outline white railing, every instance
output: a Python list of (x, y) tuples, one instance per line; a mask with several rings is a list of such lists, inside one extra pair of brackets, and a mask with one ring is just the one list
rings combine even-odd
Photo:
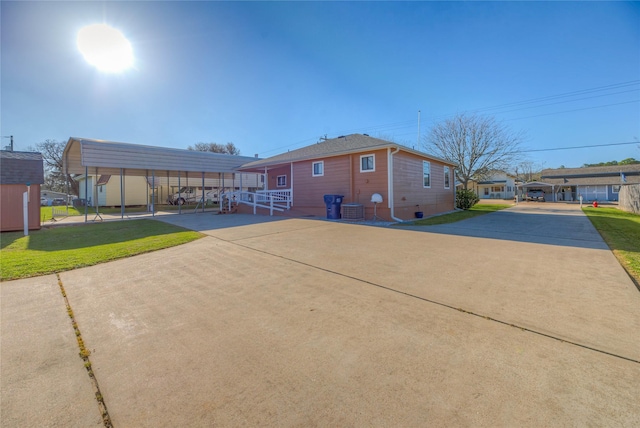
[(240, 191), (221, 193), (220, 198), (220, 207), (222, 208), (224, 204), (228, 204), (229, 211), (233, 202), (245, 204), (253, 207), (253, 213), (256, 214), (258, 208), (262, 208), (269, 209), (271, 215), (273, 215), (273, 211), (281, 211), (289, 210), (293, 203), (291, 189), (279, 190), (261, 190), (256, 192)]

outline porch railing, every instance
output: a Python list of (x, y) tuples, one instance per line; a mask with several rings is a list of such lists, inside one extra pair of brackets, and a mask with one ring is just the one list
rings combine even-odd
[(293, 204), (292, 193), (292, 189), (282, 189), (278, 190), (260, 190), (256, 192), (240, 191), (229, 192), (221, 193), (220, 198), (220, 207), (222, 208), (224, 204), (228, 204), (229, 211), (234, 202), (240, 204), (248, 205), (253, 207), (253, 214), (257, 214), (257, 208), (261, 208), (268, 209), (272, 216), (274, 211), (282, 212), (290, 209)]

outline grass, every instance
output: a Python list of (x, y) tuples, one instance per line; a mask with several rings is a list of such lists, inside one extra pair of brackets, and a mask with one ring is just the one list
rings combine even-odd
[(0, 281), (37, 276), (79, 268), (183, 244), (201, 238), (203, 234), (155, 220), (134, 220), (51, 228), (30, 232), (29, 236), (24, 236), (22, 232), (2, 233), (0, 245)]
[[(41, 206), (41, 221), (44, 222), (51, 220), (53, 216), (53, 207), (61, 211), (65, 210), (65, 206)], [(100, 207), (98, 211), (102, 214), (121, 214), (121, 207)], [(68, 213), (69, 216), (83, 216), (85, 212), (84, 207), (76, 208), (69, 206)], [(145, 206), (130, 206), (125, 208), (125, 213), (134, 213), (145, 212), (148, 208)], [(156, 211), (178, 211), (179, 207), (176, 205), (156, 205)], [(182, 210), (185, 211), (194, 210), (197, 205), (195, 204), (186, 204), (182, 206)], [(91, 215), (95, 215), (95, 207), (89, 207), (88, 214)], [(207, 208), (217, 207), (219, 204), (209, 204), (204, 207)]]
[(609, 207), (604, 208), (582, 207), (584, 212), (623, 266), (635, 281), (636, 285), (640, 285), (640, 215), (635, 214)]
[(511, 207), (513, 205), (501, 204), (476, 204), (471, 209), (464, 211), (459, 211), (452, 213), (431, 217), (424, 219), (398, 224), (400, 226), (425, 226), (451, 223), (479, 216)]

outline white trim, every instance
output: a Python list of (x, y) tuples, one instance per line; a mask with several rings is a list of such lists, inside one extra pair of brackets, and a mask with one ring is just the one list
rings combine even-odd
[[(368, 153), (370, 154), (366, 154), (360, 155), (360, 160), (359, 165), (361, 174), (362, 173), (375, 172), (375, 154), (373, 153)], [(371, 157), (373, 162), (372, 169), (369, 169), (363, 170), (362, 166), (362, 162), (363, 158), (369, 158), (367, 157)]]
[[(423, 160), (422, 182), (423, 188), (429, 188), (433, 187), (431, 185), (432, 179), (431, 181), (432, 175), (431, 167), (431, 163), (432, 162)], [(429, 179), (429, 184), (427, 185), (424, 184), (425, 174), (425, 165), (426, 163), (429, 167), (429, 171), (428, 175)]]
[[(324, 161), (315, 161), (313, 162), (312, 163), (312, 177), (324, 176)], [(320, 164), (321, 168), (320, 166), (321, 172), (317, 174), (316, 174), (315, 170), (315, 166), (316, 164)]]
[[(450, 189), (451, 175), (450, 171), (450, 167), (445, 165), (443, 168), (444, 174), (444, 188), (446, 189)], [(448, 179), (447, 181), (447, 177), (448, 175)], [(448, 180), (448, 184), (447, 182)]]

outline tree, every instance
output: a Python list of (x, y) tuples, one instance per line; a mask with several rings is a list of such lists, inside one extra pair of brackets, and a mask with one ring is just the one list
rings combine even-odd
[(49, 190), (59, 192), (67, 192), (67, 179), (69, 184), (69, 194), (78, 195), (78, 183), (72, 177), (72, 175), (65, 175), (63, 168), (63, 153), (67, 143), (51, 139), (47, 139), (35, 145), (35, 148), (30, 147), (31, 150), (41, 153), (44, 161), (45, 177), (45, 182), (43, 187)]
[(591, 167), (606, 166), (627, 165), (636, 164), (640, 164), (640, 161), (639, 161), (634, 158), (628, 158), (624, 159), (619, 162), (614, 160), (612, 161), (589, 164), (585, 163), (582, 167)]
[(523, 140), (523, 133), (515, 132), (492, 117), (472, 114), (459, 114), (452, 118), (436, 124), (425, 138), (425, 148), (437, 156), (457, 164), (456, 171), (457, 177), (466, 189), (470, 180), (478, 180), (489, 175), (492, 170), (510, 170), (515, 163), (520, 152), (520, 145)]
[(200, 142), (192, 146), (188, 146), (188, 150), (197, 151), (220, 153), (234, 155), (240, 155), (240, 151), (231, 141), (225, 144), (221, 144), (213, 142), (207, 143)]

